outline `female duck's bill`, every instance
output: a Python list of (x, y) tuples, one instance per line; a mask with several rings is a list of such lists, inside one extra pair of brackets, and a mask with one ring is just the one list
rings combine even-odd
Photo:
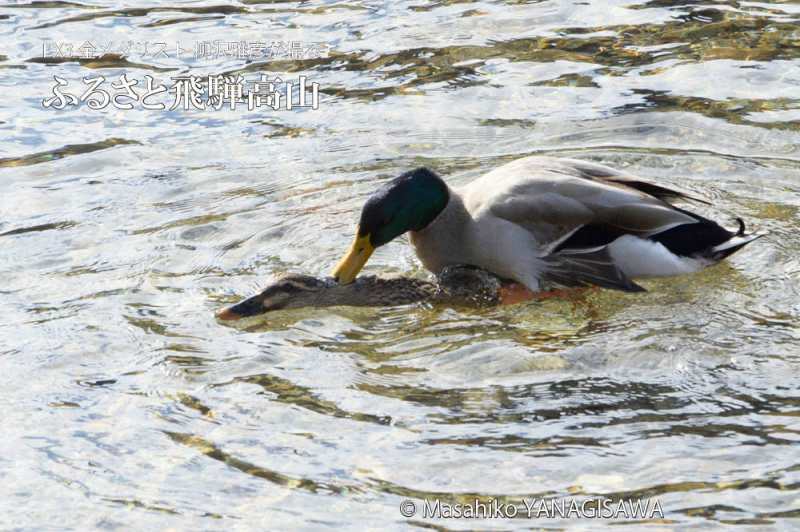
[(231, 321), (238, 320), (243, 318), (255, 316), (267, 312), (258, 300), (258, 296), (254, 296), (234, 305), (222, 309), (216, 312), (216, 318), (225, 321)]

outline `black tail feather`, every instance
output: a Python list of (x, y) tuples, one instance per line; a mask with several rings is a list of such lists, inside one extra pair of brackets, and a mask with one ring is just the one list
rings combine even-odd
[(650, 239), (660, 243), (677, 255), (684, 256), (709, 259), (715, 262), (724, 259), (759, 237), (763, 234), (746, 234), (746, 224), (742, 218), (737, 217), (738, 230), (734, 232), (726, 229), (713, 221), (687, 211), (683, 211), (697, 219), (697, 223), (681, 225), (650, 237)]
[(719, 261), (724, 259), (731, 255), (753, 241), (763, 236), (763, 233), (749, 234), (745, 234), (740, 232), (735, 235), (728, 241), (720, 245), (710, 249), (708, 254), (713, 261)]
[(690, 223), (677, 226), (657, 234), (650, 236), (650, 239), (663, 245), (673, 253), (680, 256), (691, 257), (705, 252), (728, 241), (736, 235), (713, 221), (693, 214), (696, 219), (697, 223)]

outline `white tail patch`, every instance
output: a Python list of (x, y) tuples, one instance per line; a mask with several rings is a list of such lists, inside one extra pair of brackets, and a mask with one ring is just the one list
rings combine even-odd
[(678, 256), (660, 243), (630, 235), (624, 235), (611, 243), (607, 248), (617, 267), (629, 277), (653, 277), (670, 276), (696, 272), (708, 265), (709, 261), (687, 257)]

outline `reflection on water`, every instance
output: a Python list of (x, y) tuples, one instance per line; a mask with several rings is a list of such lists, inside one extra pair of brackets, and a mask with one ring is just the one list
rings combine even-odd
[[(390, 4), (350, 1), (208, 3), (149, 1), (132, 6), (88, 0), (79, 2), (15, 2), (0, 6), (0, 133), (0, 226), (3, 315), (0, 338), (5, 438), (0, 439), (0, 523), (5, 528), (258, 528), (411, 527), (445, 529), (604, 526), (610, 521), (438, 521), (399, 514), (402, 499), (468, 503), (478, 498), (518, 505), (529, 497), (656, 498), (666, 514), (650, 523), (670, 527), (741, 525), (791, 527), (800, 515), (798, 347), (800, 134), (800, 8), (792, 2), (407, 1)], [(456, 185), (520, 156), (553, 153), (611, 164), (715, 202), (706, 212), (731, 227), (737, 214), (768, 235), (729, 262), (691, 277), (646, 282), (648, 294), (626, 295), (598, 290), (577, 298), (480, 311), (421, 305), (400, 308), (294, 310), (232, 328), (213, 320), (213, 311), (289, 271), (326, 275), (348, 244), (360, 205), (378, 184), (415, 165), (430, 165)], [(57, 75), (76, 84), (83, 78), (264, 73), (292, 80), (303, 74), (320, 85), (320, 109), (196, 111), (44, 109)], [(193, 46), (213, 40), (324, 43), (329, 52), (315, 57), (249, 60), (229, 55), (199, 61)], [(169, 53), (100, 51), (88, 58), (42, 57), (43, 42), (166, 43)], [(373, 273), (424, 275), (406, 241), (381, 247), (367, 269)]]

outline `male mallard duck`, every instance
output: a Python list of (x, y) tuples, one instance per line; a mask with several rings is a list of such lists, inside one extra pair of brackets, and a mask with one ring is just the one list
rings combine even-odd
[(319, 279), (308, 275), (290, 274), (278, 280), (258, 294), (217, 312), (217, 318), (224, 320), (233, 320), (257, 315), (276, 310), (310, 307), (351, 306), (369, 307), (405, 305), (424, 301), (434, 303), (453, 304), (478, 307), (502, 304), (504, 298), (517, 293), (512, 284), (504, 283), (491, 273), (472, 267), (455, 266), (445, 268), (437, 278), (436, 283), (423, 280), (403, 277), (391, 278), (381, 278), (373, 276), (362, 276), (353, 283), (345, 285), (338, 284), (332, 279)]
[(569, 287), (593, 285), (632, 292), (645, 290), (631, 278), (667, 276), (692, 272), (718, 262), (762, 235), (746, 234), (744, 223), (740, 218), (738, 231), (730, 231), (708, 219), (668, 203), (677, 199), (700, 201), (687, 194), (645, 181), (609, 167), (578, 160), (532, 156), (510, 162), (458, 189), (450, 188), (438, 175), (424, 167), (405, 173), (378, 190), (364, 205), (354, 243), (332, 274), (342, 285), (352, 282), (376, 248), (407, 232), (423, 265), (435, 274), (451, 264), (473, 265), (537, 291), (547, 282)]

